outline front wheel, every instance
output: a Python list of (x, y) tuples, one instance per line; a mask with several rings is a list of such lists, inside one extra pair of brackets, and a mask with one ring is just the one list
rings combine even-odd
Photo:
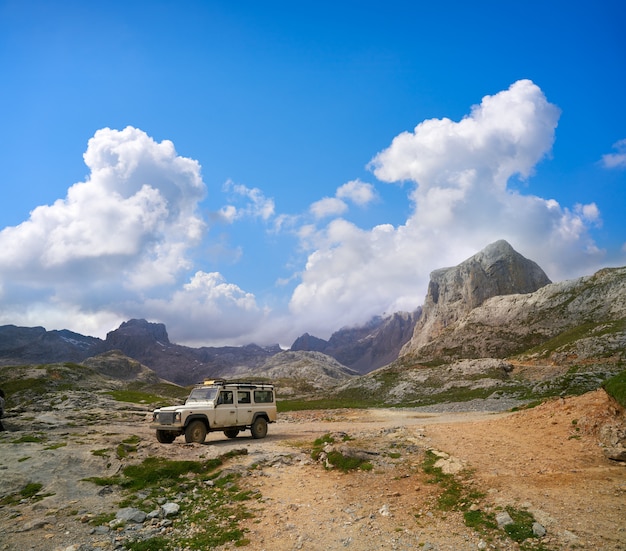
[(258, 417), (251, 426), (251, 433), (253, 438), (257, 439), (266, 437), (267, 431), (267, 422), (263, 417)]
[(167, 431), (157, 430), (156, 433), (156, 437), (158, 442), (160, 443), (167, 444), (172, 444), (176, 437), (176, 434), (171, 432), (172, 431)]
[(198, 420), (194, 420), (186, 427), (185, 432), (185, 441), (188, 443), (203, 443), (205, 440), (207, 432), (207, 429), (203, 421)]

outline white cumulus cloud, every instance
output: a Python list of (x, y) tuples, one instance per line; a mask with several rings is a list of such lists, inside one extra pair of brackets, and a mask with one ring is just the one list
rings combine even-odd
[(206, 194), (198, 162), (177, 155), (170, 141), (158, 143), (138, 129), (128, 127), (121, 131), (106, 129), (98, 130), (90, 140), (84, 158), (90, 172), (88, 179), (70, 187), (65, 198), (34, 209), (29, 219), (17, 226), (0, 230), (0, 272), (17, 280), (30, 280), (45, 285), (56, 282), (77, 283), (90, 287), (90, 282), (107, 281), (115, 274), (119, 274), (116, 283), (124, 287), (147, 287), (173, 281), (178, 270), (187, 265), (185, 251), (202, 237), (204, 223), (196, 214), (197, 204)]
[(293, 313), (308, 318), (310, 330), (326, 335), (329, 322), (338, 327), (372, 315), (416, 307), (423, 302), (431, 269), (457, 264), (497, 239), (506, 239), (521, 253), (539, 263), (553, 279), (561, 279), (592, 263), (601, 261), (602, 255), (589, 235), (589, 228), (602, 222), (596, 204), (563, 207), (554, 199), (519, 193), (508, 185), (513, 177), (530, 178), (538, 163), (550, 155), (561, 110), (548, 101), (539, 87), (529, 80), (520, 80), (508, 89), (485, 97), (458, 123), (447, 118), (427, 120), (393, 138), (389, 147), (377, 154), (368, 166), (382, 182), (406, 182), (411, 184), (409, 196), (414, 210), (405, 223), (398, 226), (380, 225), (367, 232), (345, 221), (334, 221), (306, 237), (306, 243), (315, 245), (290, 304)]
[(336, 197), (326, 197), (315, 202), (310, 206), (310, 210), (314, 217), (319, 219), (330, 216), (337, 216), (345, 213), (348, 209), (347, 203)]
[[(189, 250), (199, 244), (205, 230), (205, 223), (197, 212), (198, 204), (207, 194), (198, 162), (178, 155), (170, 141), (156, 142), (143, 131), (129, 126), (121, 131), (107, 128), (97, 131), (89, 141), (84, 160), (90, 172), (85, 181), (74, 184), (68, 189), (66, 197), (34, 209), (29, 218), (17, 226), (4, 228), (0, 233), (0, 286), (4, 305), (2, 318), (11, 323), (27, 318), (26, 310), (47, 311), (56, 308), (62, 312), (81, 311), (82, 315), (74, 316), (63, 327), (72, 328), (72, 321), (89, 326), (87, 319), (95, 319), (107, 310), (106, 320), (112, 319), (122, 304), (140, 292), (175, 283), (178, 276), (190, 267)], [(30, 301), (27, 308), (20, 300), (27, 295)]]
[(602, 158), (602, 163), (605, 168), (613, 169), (617, 169), (626, 168), (626, 138), (615, 143), (613, 147), (618, 153), (605, 154)]
[[(264, 313), (258, 306), (254, 295), (227, 281), (220, 273), (197, 271), (182, 288), (176, 291), (170, 297), (150, 299), (137, 306), (150, 318), (166, 320), (168, 331), (175, 341), (198, 346), (206, 344), (209, 335), (213, 343), (230, 344), (246, 344), (250, 342), (247, 338), (261, 323)], [(241, 335), (246, 340), (239, 342)]]
[(337, 189), (336, 198), (349, 200), (360, 206), (364, 206), (376, 199), (377, 195), (373, 185), (355, 179), (344, 184)]
[(246, 217), (257, 218), (267, 221), (275, 215), (275, 205), (273, 199), (265, 197), (262, 191), (257, 188), (250, 188), (241, 184), (237, 184), (230, 180), (223, 185), (223, 191), (231, 194), (233, 202), (242, 202), (244, 205), (238, 208), (234, 205), (227, 205), (221, 208), (220, 213), (225, 220), (231, 223), (235, 220)]

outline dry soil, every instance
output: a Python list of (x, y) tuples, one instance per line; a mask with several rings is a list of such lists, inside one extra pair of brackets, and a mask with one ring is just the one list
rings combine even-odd
[[(90, 533), (94, 529), (80, 520), (79, 510), (95, 514), (115, 509), (116, 495), (99, 495), (97, 487), (81, 480), (89, 476), (114, 474), (125, 463), (156, 454), (179, 459), (215, 457), (233, 449), (244, 448), (249, 452), (232, 463), (261, 465), (247, 472), (243, 483), (259, 490), (263, 498), (253, 505), (255, 516), (245, 522), (249, 551), (334, 550), (436, 550), (519, 549), (518, 545), (505, 537), (481, 534), (465, 526), (461, 512), (442, 512), (436, 503), (441, 486), (429, 482), (422, 468), (425, 450), (432, 449), (443, 456), (443, 466), (484, 495), (476, 506), (495, 513), (509, 506), (530, 511), (548, 532), (541, 542), (550, 549), (626, 550), (626, 466), (606, 459), (597, 441), (598, 426), (617, 413), (604, 391), (600, 390), (583, 396), (554, 400), (535, 408), (513, 413), (464, 412), (436, 414), (404, 409), (310, 411), (282, 414), (265, 439), (255, 441), (246, 433), (230, 441), (221, 433), (210, 433), (205, 444), (185, 444), (181, 437), (171, 445), (159, 445), (148, 427), (145, 409), (111, 411), (94, 402), (89, 424), (66, 427), (68, 412), (52, 410), (25, 417), (25, 413), (6, 420), (13, 431), (0, 435), (0, 497), (15, 491), (28, 482), (41, 482), (49, 496), (36, 503), (26, 502), (0, 508), (0, 550), (75, 551), (84, 543), (94, 549), (114, 549), (111, 536)], [(371, 456), (372, 470), (346, 473), (329, 470), (309, 456), (313, 440), (328, 433)], [(112, 449), (130, 435), (140, 436), (138, 448), (128, 459), (104, 459), (93, 450)], [(15, 443), (21, 434), (36, 425), (48, 427), (46, 443)]]

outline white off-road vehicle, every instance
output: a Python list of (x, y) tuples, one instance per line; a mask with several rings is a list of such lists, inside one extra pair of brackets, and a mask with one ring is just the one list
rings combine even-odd
[(171, 444), (177, 436), (184, 434), (186, 443), (203, 443), (208, 432), (221, 431), (229, 438), (236, 438), (240, 431), (250, 429), (253, 439), (266, 437), (268, 424), (276, 421), (277, 414), (274, 385), (266, 383), (244, 382), (229, 382), (222, 380), (206, 380), (204, 384), (194, 387), (184, 405), (164, 407), (154, 410), (150, 427), (156, 430), (157, 442)]

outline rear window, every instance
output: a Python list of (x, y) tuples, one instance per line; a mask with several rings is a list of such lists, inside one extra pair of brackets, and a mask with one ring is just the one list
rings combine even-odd
[(273, 391), (269, 390), (254, 390), (254, 401), (257, 403), (272, 403), (274, 400)]

